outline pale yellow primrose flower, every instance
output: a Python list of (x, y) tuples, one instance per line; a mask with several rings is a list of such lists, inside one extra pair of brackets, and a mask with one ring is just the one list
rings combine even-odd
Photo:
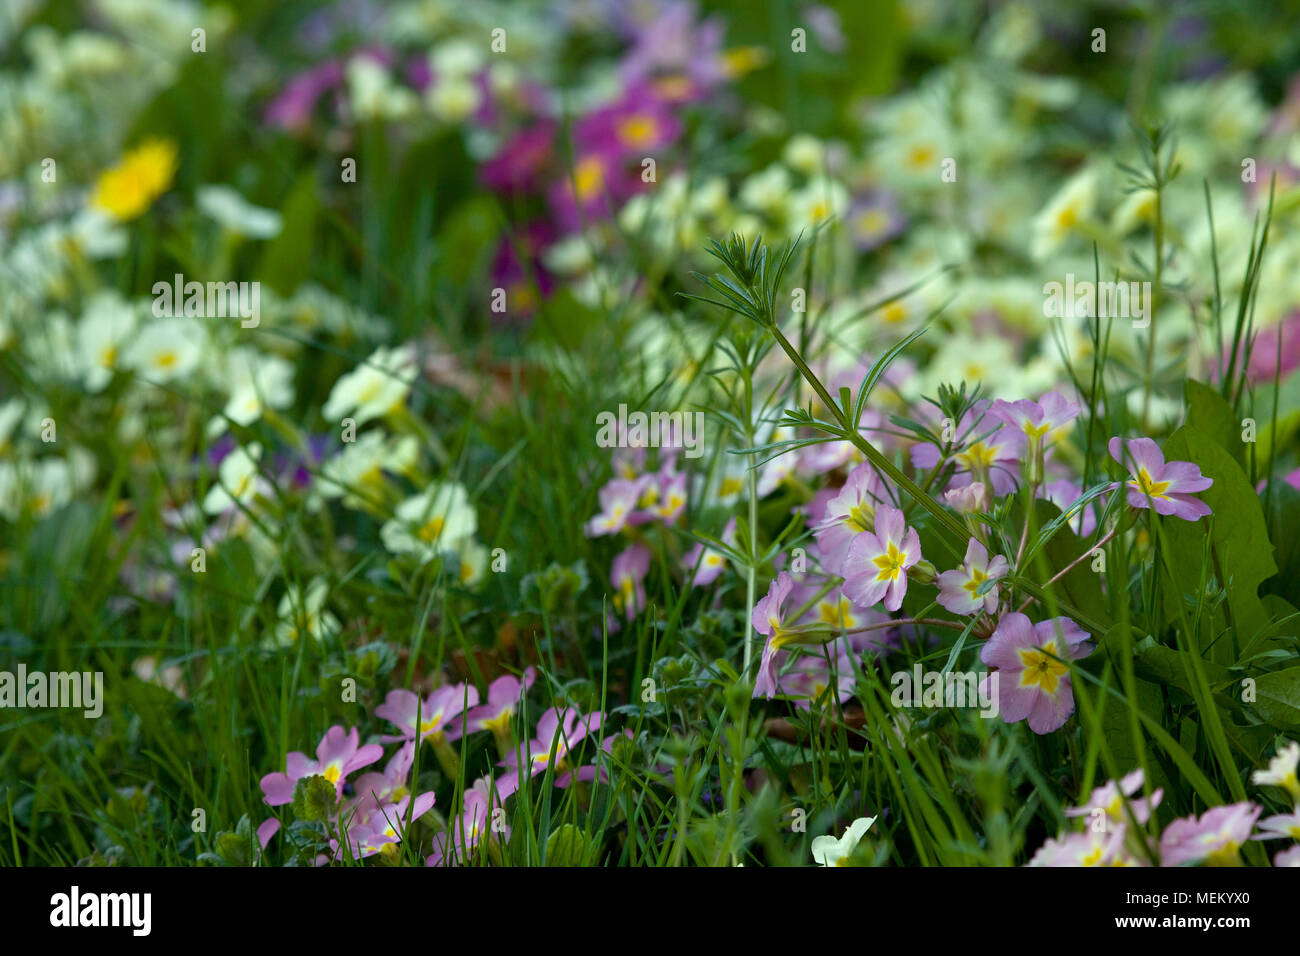
[(1295, 802), (1300, 806), (1300, 781), (1297, 777), (1297, 767), (1300, 762), (1300, 743), (1292, 741), (1285, 746), (1279, 749), (1265, 770), (1257, 770), (1252, 773), (1251, 782), (1258, 786), (1276, 786), (1286, 790)]
[(848, 860), (867, 831), (875, 821), (875, 817), (863, 817), (855, 820), (839, 839), (829, 835), (815, 838), (812, 842), (811, 849), (814, 860), (824, 866), (846, 866)]

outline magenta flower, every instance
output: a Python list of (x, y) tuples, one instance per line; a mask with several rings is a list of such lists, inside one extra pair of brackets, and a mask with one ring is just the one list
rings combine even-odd
[(815, 529), (815, 537), (821, 553), (823, 566), (833, 574), (844, 574), (843, 568), (852, 541), (860, 534), (873, 531), (876, 506), (887, 502), (884, 484), (872, 465), (864, 462), (853, 468), (839, 493), (827, 502), (822, 520)]
[(382, 772), (371, 772), (364, 774), (356, 780), (353, 786), (355, 797), (353, 803), (358, 821), (368, 820), (384, 806), (396, 802), (409, 794), (408, 779), (415, 758), (415, 745), (413, 740), (408, 740), (392, 756)]
[(916, 529), (906, 527), (902, 511), (887, 505), (881, 505), (876, 511), (874, 533), (863, 533), (854, 537), (844, 563), (844, 593), (857, 605), (870, 608), (883, 599), (885, 608), (892, 612), (900, 608), (907, 589), (907, 570), (921, 560), (921, 549)]
[[(1075, 709), (1067, 661), (1085, 656), (1093, 649), (1086, 642), (1089, 636), (1072, 621), (1063, 617), (1034, 624), (1023, 614), (1013, 612), (1004, 615), (981, 651), (981, 661), (998, 672), (996, 685), (1000, 715), (1005, 722), (1012, 723), (1027, 718), (1030, 729), (1039, 734), (1046, 734), (1062, 726)], [(993, 675), (989, 674), (982, 683), (986, 686)]]
[(456, 683), (437, 688), (422, 701), (414, 692), (403, 689), (391, 690), (384, 701), (375, 711), (376, 716), (386, 719), (399, 729), (400, 734), (381, 737), (384, 742), (391, 742), (430, 738), (436, 743), (459, 739), (463, 731), (463, 722), (457, 719), (467, 707), (474, 707), (479, 701), (477, 689), (465, 683)]
[(649, 569), (650, 551), (642, 545), (632, 545), (615, 557), (612, 563), (610, 582), (616, 590), (612, 600), (615, 611), (623, 613), (627, 620), (631, 620), (646, 606), (647, 598), (644, 586), (644, 579)]
[(330, 60), (304, 71), (291, 78), (280, 93), (267, 106), (264, 119), (268, 125), (294, 130), (307, 126), (317, 103), (323, 94), (341, 85), (344, 78), (344, 65), (340, 60)]
[(260, 781), (266, 803), (271, 806), (285, 805), (292, 801), (294, 788), (298, 780), (315, 775), (323, 776), (336, 786), (336, 799), (341, 796), (348, 775), (377, 761), (383, 754), (383, 748), (377, 744), (360, 745), (358, 729), (352, 728), (346, 733), (340, 725), (330, 727), (316, 748), (316, 759), (312, 760), (300, 752), (291, 752), (286, 759), (286, 772), (266, 774)]
[(552, 155), (557, 126), (553, 120), (544, 119), (508, 138), (496, 155), (480, 166), (480, 178), (489, 188), (502, 193), (527, 193), (536, 191), (544, 171)]
[(1208, 809), (1199, 819), (1193, 816), (1176, 820), (1168, 825), (1161, 835), (1160, 850), (1162, 865), (1167, 866), (1202, 863), (1214, 866), (1240, 865), (1239, 849), (1250, 837), (1252, 828), (1262, 811), (1261, 807), (1249, 801)]
[[(599, 729), (604, 717), (599, 711), (584, 716), (573, 706), (561, 711), (553, 707), (544, 712), (538, 721), (535, 738), (524, 746), (522, 756), (518, 751), (507, 754), (501, 765), (514, 769), (503, 781), (511, 794), (518, 789), (521, 763), (529, 768), (528, 776), (532, 777), (544, 773), (550, 765), (554, 774), (557, 787), (567, 787), (572, 779), (569, 757), (582, 740)], [(551, 752), (553, 744), (556, 751), (552, 759)]]
[(536, 676), (535, 668), (527, 667), (521, 680), (511, 675), (503, 675), (489, 684), (486, 703), (471, 710), (465, 715), (468, 733), (489, 730), (498, 736), (504, 736), (509, 732), (511, 720), (518, 708), (521, 699), (532, 685)]
[[(412, 820), (417, 819), (432, 809), (436, 798), (434, 792), (427, 792), (412, 799), (410, 795), (405, 796), (398, 802), (380, 807), (374, 815), (362, 822), (355, 822), (349, 827), (346, 836), (352, 856), (361, 859), (383, 853), (395, 859), (407, 821), (408, 807)], [(336, 840), (331, 840), (331, 846), (335, 853), (334, 859), (343, 858), (342, 849)]]
[[(1132, 797), (1143, 789), (1144, 771), (1140, 768), (1123, 777), (1119, 782), (1109, 781), (1104, 785), (1094, 789), (1086, 802), (1081, 806), (1067, 809), (1064, 814), (1068, 817), (1092, 817), (1100, 811), (1111, 824), (1122, 825), (1127, 819), (1124, 809), (1124, 797)], [(1128, 800), (1137, 824), (1144, 824), (1149, 820), (1151, 813), (1161, 802), (1163, 791), (1158, 788), (1151, 796), (1150, 800), (1143, 798)]]
[(939, 604), (954, 614), (969, 615), (984, 611), (992, 614), (998, 607), (998, 587), (994, 583), (983, 595), (978, 592), (989, 581), (995, 582), (1006, 575), (1010, 569), (1004, 556), (999, 555), (990, 560), (987, 550), (976, 538), (970, 538), (962, 568), (941, 573), (937, 579), (940, 591), (937, 599)]
[(261, 849), (265, 850), (271, 840), (281, 827), (280, 821), (274, 817), (268, 818), (259, 825), (256, 831), (257, 838)]
[(1152, 439), (1143, 438), (1124, 441), (1117, 436), (1110, 439), (1108, 449), (1113, 459), (1130, 470), (1130, 478), (1126, 483), (1128, 504), (1135, 508), (1153, 507), (1158, 514), (1176, 516), (1192, 522), (1211, 513), (1209, 506), (1192, 495), (1212, 486), (1213, 480), (1202, 475), (1198, 466), (1190, 462), (1175, 461), (1166, 463), (1162, 452)]
[(1300, 867), (1300, 844), (1296, 844), (1288, 849), (1278, 853), (1274, 858), (1273, 863), (1274, 867)]
[(594, 110), (579, 120), (574, 129), (575, 148), (580, 152), (595, 152), (608, 153), (638, 160), (673, 142), (681, 132), (682, 125), (669, 107), (648, 84), (637, 84), (626, 89), (617, 101)]
[(788, 597), (794, 585), (793, 577), (787, 572), (782, 570), (771, 584), (766, 595), (755, 604), (751, 616), (751, 622), (756, 631), (768, 638), (762, 653), (753, 693), (754, 697), (773, 697), (777, 692), (777, 673), (780, 661), (775, 657), (784, 645), (791, 642), (783, 620), (783, 603)]
[(1279, 371), (1283, 380), (1300, 365), (1300, 311), (1293, 311), (1274, 326), (1258, 331), (1247, 368), (1247, 379), (1253, 383), (1270, 382)]
[(566, 231), (576, 231), (582, 228), (583, 224), (610, 218), (621, 203), (636, 191), (637, 180), (626, 170), (620, 157), (612, 151), (592, 151), (576, 155), (571, 169), (566, 168), (557, 176), (547, 195), (556, 219)]

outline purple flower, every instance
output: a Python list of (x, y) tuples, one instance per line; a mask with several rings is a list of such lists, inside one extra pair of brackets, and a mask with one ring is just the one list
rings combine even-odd
[[(721, 574), (726, 566), (726, 559), (723, 553), (711, 547), (707, 547), (701, 542), (697, 542), (686, 554), (683, 559), (683, 565), (687, 572), (692, 574), (690, 587), (701, 587), (713, 583)], [(735, 546), (736, 520), (733, 516), (725, 527), (721, 539), (724, 544)]]
[[(434, 792), (427, 792), (413, 798), (409, 795), (402, 797), (400, 801), (382, 806), (369, 818), (360, 822), (354, 820), (346, 835), (353, 858), (362, 859), (382, 853), (395, 859), (407, 822), (408, 808), (412, 820), (417, 819), (432, 809), (436, 798)], [(343, 858), (342, 849), (337, 841), (331, 840), (331, 846), (335, 852), (335, 859)]]
[(1273, 864), (1276, 867), (1300, 867), (1300, 844), (1297, 844), (1279, 853), (1274, 857)]
[[(1103, 786), (1094, 789), (1086, 802), (1081, 806), (1067, 809), (1064, 814), (1068, 817), (1090, 817), (1103, 813), (1111, 824), (1122, 825), (1127, 819), (1124, 809), (1124, 798), (1133, 796), (1142, 790), (1145, 772), (1140, 768), (1123, 777), (1119, 782), (1109, 781)], [(1143, 798), (1128, 801), (1137, 824), (1144, 824), (1149, 820), (1151, 813), (1161, 802), (1163, 791), (1157, 788), (1149, 799)]]
[(597, 537), (620, 532), (637, 510), (645, 483), (644, 477), (635, 479), (613, 479), (603, 486), (598, 493), (601, 511), (587, 522), (585, 530), (587, 537)]
[(823, 567), (833, 574), (844, 574), (844, 565), (851, 544), (858, 535), (873, 531), (876, 506), (887, 502), (884, 483), (872, 465), (865, 462), (853, 468), (839, 493), (827, 502), (822, 520), (815, 529), (815, 537), (822, 556)]
[(1252, 839), (1261, 840), (1267, 840), (1285, 838), (1300, 840), (1300, 807), (1287, 814), (1278, 814), (1259, 820), (1258, 824), (1261, 832), (1255, 835)]
[(480, 166), (480, 178), (489, 189), (508, 194), (537, 192), (540, 186), (542, 175), (551, 159), (557, 125), (552, 119), (542, 119), (506, 140), (499, 152)]
[[(572, 777), (569, 757), (581, 741), (601, 727), (603, 716), (599, 711), (584, 716), (573, 706), (561, 711), (557, 708), (551, 708), (544, 712), (538, 721), (535, 738), (523, 747), (522, 765), (529, 768), (528, 777), (544, 774), (549, 765), (555, 775), (556, 786), (568, 787)], [(514, 769), (503, 781), (510, 793), (517, 791), (520, 778), (521, 754), (511, 751), (501, 765)], [(553, 759), (551, 753), (553, 745), (555, 750)]]
[(332, 60), (320, 64), (294, 76), (267, 107), (264, 118), (267, 125), (296, 130), (307, 125), (317, 102), (324, 93), (339, 86), (344, 78), (343, 61)]
[(695, 4), (689, 0), (665, 0), (645, 5), (647, 15), (628, 26), (635, 43), (623, 60), (621, 70), (625, 81), (629, 86), (645, 80), (657, 80), (656, 88), (663, 96), (679, 89), (680, 95), (671, 97), (676, 101), (703, 96), (726, 79), (725, 62), (722, 55), (724, 23), (716, 16), (697, 23)]
[(845, 219), (856, 248), (861, 251), (869, 251), (878, 247), (901, 234), (906, 224), (893, 194), (883, 190), (871, 190), (853, 199)]
[(435, 742), (458, 740), (463, 731), (463, 721), (457, 719), (465, 708), (477, 705), (479, 701), (477, 689), (465, 683), (456, 683), (437, 688), (422, 701), (414, 692), (403, 689), (395, 689), (389, 692), (384, 703), (376, 708), (375, 715), (389, 721), (399, 729), (400, 734), (381, 737), (384, 742), (415, 740), (417, 736), (417, 720), (419, 721), (418, 736), (421, 741), (429, 737)]
[(1202, 491), (1212, 486), (1213, 480), (1202, 475), (1198, 466), (1190, 462), (1166, 462), (1160, 449), (1152, 439), (1142, 438), (1124, 441), (1116, 435), (1107, 445), (1113, 459), (1130, 470), (1130, 478), (1126, 483), (1128, 504), (1135, 508), (1153, 507), (1158, 514), (1176, 516), (1190, 522), (1211, 514), (1212, 509), (1191, 493)]
[(751, 615), (751, 623), (758, 633), (768, 637), (762, 655), (753, 693), (754, 697), (773, 697), (777, 692), (777, 673), (779, 665), (776, 655), (784, 645), (790, 642), (783, 619), (783, 603), (788, 597), (794, 585), (793, 577), (787, 572), (782, 570), (771, 584), (765, 597), (756, 602)]
[(1081, 410), (1078, 403), (1070, 401), (1057, 392), (1050, 392), (1042, 397), (1040, 403), (1025, 399), (1013, 402), (997, 399), (988, 411), (991, 416), (1005, 423), (1025, 436), (1031, 453), (1043, 439), (1070, 422), (1079, 415)]
[[(1024, 439), (1018, 431), (995, 420), (997, 427), (979, 430), (987, 403), (979, 402), (963, 416), (956, 430), (955, 450), (950, 458), (957, 468), (948, 486), (949, 490), (958, 489), (977, 481), (992, 489), (993, 496), (998, 497), (1014, 491), (1019, 481), (1019, 467), (1024, 451)], [(933, 444), (923, 443), (912, 446), (911, 457), (914, 467), (932, 469), (940, 463), (940, 449)]]
[[(981, 651), (981, 661), (998, 672), (996, 685), (1000, 715), (1005, 722), (1012, 723), (1027, 718), (1030, 729), (1039, 734), (1046, 734), (1062, 726), (1075, 709), (1067, 661), (1088, 655), (1092, 648), (1086, 642), (1089, 636), (1072, 621), (1063, 617), (1034, 624), (1023, 614), (1013, 612), (1005, 614)], [(983, 679), (981, 693), (992, 677), (991, 673)]]
[[(1068, 479), (1060, 479), (1043, 485), (1040, 490), (1040, 496), (1058, 507), (1063, 514), (1070, 514), (1071, 509), (1082, 495), (1082, 487)], [(1078, 512), (1070, 517), (1070, 526), (1076, 535), (1083, 537), (1090, 535), (1097, 529), (1097, 516), (1090, 504), (1081, 507)]]
[(990, 560), (987, 549), (976, 538), (970, 538), (962, 568), (941, 573), (937, 580), (940, 591), (937, 599), (939, 604), (954, 614), (965, 615), (976, 614), (982, 610), (989, 613), (996, 611), (998, 604), (998, 589), (995, 583), (984, 594), (979, 593), (985, 582), (994, 582), (1006, 575), (1009, 570), (1007, 559), (999, 554)]
[(648, 549), (640, 545), (633, 545), (615, 557), (612, 563), (610, 581), (616, 590), (613, 599), (614, 609), (623, 613), (627, 620), (631, 620), (645, 607), (647, 600), (644, 584), (644, 579), (649, 570), (650, 554)]
[(1240, 865), (1239, 848), (1249, 839), (1256, 820), (1263, 809), (1249, 801), (1208, 809), (1199, 819), (1193, 816), (1176, 820), (1168, 825), (1161, 835), (1160, 850), (1162, 866), (1203, 863), (1214, 866)]
[(593, 150), (575, 155), (572, 169), (566, 168), (556, 178), (548, 193), (549, 202), (556, 219), (566, 232), (578, 231), (586, 223), (611, 218), (618, 207), (639, 188), (640, 179), (629, 173), (621, 157), (616, 152)]
[(409, 794), (408, 777), (414, 763), (415, 749), (414, 740), (403, 744), (390, 759), (383, 772), (372, 772), (364, 774), (355, 781), (353, 789), (357, 820), (367, 820), (384, 806), (401, 799)]
[(574, 131), (575, 150), (582, 153), (607, 153), (638, 161), (674, 141), (680, 134), (682, 126), (670, 107), (646, 84), (638, 84), (627, 89), (617, 101), (592, 111), (577, 122)]
[(1130, 855), (1125, 845), (1125, 829), (1122, 824), (1105, 831), (1088, 830), (1082, 833), (1070, 833), (1044, 843), (1027, 865), (1033, 867), (1064, 867), (1129, 866), (1140, 865), (1140, 861)]
[(489, 730), (498, 736), (503, 736), (509, 732), (511, 719), (517, 710), (521, 699), (532, 685), (536, 676), (535, 668), (527, 667), (524, 672), (522, 680), (511, 675), (503, 675), (492, 682), (488, 687), (486, 703), (471, 710), (465, 715), (468, 733)]
[(266, 803), (271, 806), (285, 805), (292, 801), (294, 788), (298, 780), (315, 775), (323, 776), (335, 786), (336, 798), (340, 797), (348, 774), (376, 762), (383, 754), (383, 748), (377, 744), (359, 745), (359, 732), (355, 727), (346, 732), (337, 724), (328, 730), (317, 747), (315, 761), (300, 752), (291, 752), (286, 759), (286, 772), (266, 774), (260, 781)]
[(814, 702), (823, 709), (828, 709), (832, 706), (831, 693), (833, 689), (834, 699), (841, 703), (849, 698), (856, 679), (852, 661), (843, 645), (837, 643), (837, 647), (833, 649), (834, 674), (825, 656), (818, 650), (800, 655), (790, 669), (779, 677), (781, 692), (795, 699), (795, 706), (802, 710), (809, 710)]
[[(432, 854), (426, 860), (427, 866), (447, 866), (464, 862), (472, 850), (486, 837), (490, 836), (490, 825), (494, 812), (503, 807), (505, 796), (498, 792), (490, 776), (484, 776), (476, 781), (471, 789), (464, 794), (462, 812), (448, 822), (446, 831), (434, 837)], [(509, 840), (509, 828), (502, 823), (500, 836), (505, 840)]]
[(891, 612), (899, 609), (907, 590), (908, 579), (906, 571), (922, 559), (921, 548), (916, 530), (905, 526), (903, 511), (882, 504), (875, 512), (875, 531), (856, 535), (851, 543), (843, 566), (845, 594), (857, 605), (870, 608), (883, 599), (885, 608)]

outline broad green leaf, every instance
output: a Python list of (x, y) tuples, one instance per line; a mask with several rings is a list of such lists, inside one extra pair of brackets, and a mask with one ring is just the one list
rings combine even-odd
[(1197, 381), (1189, 379), (1184, 384), (1185, 399), (1188, 407), (1186, 425), (1215, 440), (1244, 469), (1246, 443), (1242, 441), (1242, 427), (1232, 407), (1213, 389)]
[[(1200, 591), (1204, 535), (1208, 522), (1212, 528), (1211, 537), (1216, 569), (1221, 576), (1238, 644), (1243, 645), (1269, 624), (1269, 616), (1259, 598), (1259, 585), (1277, 572), (1264, 518), (1262, 502), (1239, 465), (1214, 439), (1197, 430), (1184, 425), (1165, 444), (1166, 461), (1186, 460), (1198, 464), (1203, 474), (1215, 480), (1213, 486), (1199, 494), (1215, 515), (1192, 522), (1172, 517), (1164, 519), (1160, 530), (1176, 580), (1165, 582), (1173, 589), (1167, 597), (1198, 596)], [(1232, 645), (1219, 641), (1212, 658), (1224, 663)], [(1165, 623), (1177, 621), (1176, 607), (1166, 601)]]
[(1300, 665), (1266, 674), (1256, 678), (1256, 699), (1254, 707), (1261, 717), (1273, 726), (1281, 730), (1294, 730), (1300, 727)]

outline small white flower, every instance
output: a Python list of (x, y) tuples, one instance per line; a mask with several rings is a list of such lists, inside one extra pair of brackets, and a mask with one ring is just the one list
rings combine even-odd
[(382, 501), (386, 485), (383, 475), (384, 471), (406, 475), (413, 470), (418, 460), (418, 440), (412, 435), (389, 438), (381, 430), (366, 431), (354, 442), (346, 443), (341, 451), (323, 464), (322, 480), (316, 483), (320, 494), (326, 498), (342, 497), (344, 506), (356, 508)]
[(338, 422), (348, 416), (353, 417), (358, 425), (391, 412), (404, 401), (418, 372), (413, 347), (408, 345), (393, 349), (379, 347), (366, 362), (338, 380), (322, 410), (322, 415), (327, 421)]
[(230, 232), (250, 238), (261, 239), (273, 238), (280, 233), (282, 226), (282, 217), (277, 211), (256, 206), (246, 201), (243, 196), (233, 189), (223, 185), (205, 185), (197, 187), (195, 195), (197, 208)]
[(1035, 259), (1043, 259), (1055, 252), (1078, 227), (1092, 215), (1095, 206), (1097, 190), (1097, 176), (1093, 169), (1084, 169), (1063, 185), (1034, 220), (1031, 253)]
[(477, 529), (476, 512), (469, 502), (467, 490), (459, 483), (434, 483), (420, 494), (407, 499), (396, 507), (394, 518), (382, 525), (380, 536), (386, 548), (396, 554), (414, 554), (423, 564), (431, 561), (441, 553), (456, 551), (464, 540), (472, 536)]
[(289, 585), (277, 608), (279, 622), (276, 626), (275, 638), (280, 647), (289, 647), (305, 636), (317, 641), (333, 636), (341, 629), (338, 619), (324, 607), (327, 596), (327, 582), (318, 576), (304, 589), (296, 585)]
[(1257, 770), (1252, 773), (1251, 782), (1258, 786), (1275, 786), (1285, 789), (1299, 805), (1300, 803), (1300, 782), (1297, 778), (1297, 767), (1300, 763), (1300, 743), (1292, 741), (1285, 746), (1279, 749), (1265, 770)]
[(90, 300), (77, 328), (77, 342), (83, 382), (90, 392), (99, 392), (107, 385), (122, 359), (122, 347), (134, 332), (137, 322), (135, 310), (116, 293), (101, 293)]
[(259, 443), (252, 443), (248, 446), (236, 448), (222, 459), (218, 472), (219, 481), (210, 489), (203, 502), (203, 510), (209, 514), (220, 514), (240, 503), (246, 506), (250, 504), (262, 487), (258, 467), (262, 449)]
[(165, 383), (186, 377), (196, 368), (202, 355), (204, 334), (202, 326), (191, 320), (176, 318), (153, 322), (144, 328), (131, 346), (124, 363), (152, 383)]
[(876, 819), (875, 817), (863, 817), (855, 820), (839, 839), (829, 835), (815, 838), (812, 842), (811, 849), (814, 860), (824, 866), (845, 866), (858, 844)]
[(826, 152), (824, 143), (809, 134), (797, 134), (788, 141), (783, 151), (782, 158), (790, 167), (809, 176), (819, 174), (822, 170)]
[(474, 79), (455, 76), (436, 79), (425, 95), (425, 100), (431, 112), (439, 119), (448, 123), (457, 123), (472, 115), (478, 108), (482, 99), (481, 92)]

